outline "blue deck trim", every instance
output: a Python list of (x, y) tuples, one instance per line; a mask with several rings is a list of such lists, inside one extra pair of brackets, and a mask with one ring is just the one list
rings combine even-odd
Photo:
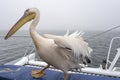
[[(31, 70), (35, 69), (39, 69), (38, 68), (28, 67), (21, 66), (9, 65), (0, 65), (0, 80), (63, 80), (63, 73), (61, 72), (59, 72), (51, 70), (47, 70), (45, 71), (46, 75), (44, 77), (37, 79), (33, 78), (31, 75)], [(91, 75), (79, 74), (75, 73), (77, 74), (69, 74), (69, 78), (67, 79), (72, 80), (120, 80), (120, 78), (116, 78), (104, 76), (95, 76)]]

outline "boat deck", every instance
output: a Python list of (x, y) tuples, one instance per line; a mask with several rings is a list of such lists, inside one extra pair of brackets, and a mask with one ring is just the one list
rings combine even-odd
[[(36, 79), (31, 76), (31, 70), (35, 69), (39, 69), (40, 68), (29, 67), (23, 66), (9, 65), (0, 65), (0, 80), (64, 80), (63, 77), (63, 73), (59, 71), (49, 70), (47, 70), (45, 71), (46, 75), (44, 77)], [(100, 76), (91, 74), (90, 76), (90, 74), (78, 73), (70, 73), (69, 76), (68, 80), (120, 80), (120, 78), (116, 78), (105, 76)]]

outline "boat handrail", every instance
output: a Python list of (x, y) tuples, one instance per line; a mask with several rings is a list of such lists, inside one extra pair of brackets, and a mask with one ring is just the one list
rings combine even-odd
[[(107, 58), (106, 69), (111, 70), (113, 69), (117, 61), (120, 56), (120, 48), (117, 49), (117, 53), (113, 60), (114, 61), (110, 61), (110, 55), (113, 42), (115, 39), (120, 39), (120, 37), (113, 37), (110, 42), (108, 53)], [(108, 68), (108, 64), (110, 63), (110, 66)]]

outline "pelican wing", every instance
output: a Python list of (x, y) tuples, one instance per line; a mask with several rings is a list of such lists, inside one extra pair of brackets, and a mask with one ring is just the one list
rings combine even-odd
[(71, 34), (69, 36), (67, 31), (67, 36), (66, 34), (63, 36), (59, 36), (47, 34), (46, 34), (43, 36), (50, 39), (54, 39), (55, 44), (60, 47), (64, 48), (65, 50), (69, 50), (70, 52), (69, 56), (68, 53), (64, 54), (65, 55), (69, 57), (70, 54), (71, 56), (71, 52), (74, 56), (74, 57), (76, 60), (77, 61), (81, 60), (85, 63), (90, 62), (90, 58), (89, 60), (90, 56), (90, 52), (91, 54), (92, 50), (88, 45), (88, 43), (84, 41), (82, 37), (83, 33), (84, 32), (79, 32), (77, 31)]

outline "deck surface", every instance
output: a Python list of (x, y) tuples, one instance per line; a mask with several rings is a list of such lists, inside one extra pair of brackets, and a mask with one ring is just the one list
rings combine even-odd
[[(31, 75), (31, 70), (35, 69), (39, 69), (38, 68), (28, 67), (21, 66), (9, 65), (0, 65), (0, 80), (63, 80), (63, 73), (61, 72), (51, 70), (47, 70), (45, 71), (46, 75), (44, 77), (37, 79), (33, 78)], [(69, 78), (67, 79), (72, 80), (120, 80), (120, 78), (116, 78), (104, 76), (89, 75), (85, 74), (77, 74), (77, 73), (75, 74), (71, 73), (70, 75), (69, 73)]]

